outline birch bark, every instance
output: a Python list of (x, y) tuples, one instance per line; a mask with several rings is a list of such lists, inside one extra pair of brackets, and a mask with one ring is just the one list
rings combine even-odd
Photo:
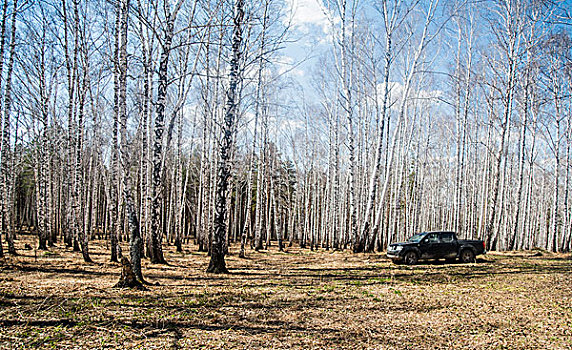
[(218, 171), (216, 188), (215, 209), (213, 240), (211, 246), (211, 258), (207, 272), (214, 273), (228, 273), (224, 259), (225, 255), (226, 221), (227, 210), (228, 182), (230, 175), (230, 164), (231, 151), (233, 147), (235, 126), (238, 111), (239, 101), (237, 99), (238, 88), (241, 80), (240, 63), (242, 52), (242, 38), (244, 11), (244, 0), (235, 1), (232, 52), (229, 77), (229, 85), (226, 96), (226, 106), (224, 122), (221, 126), (222, 137), (220, 142)]
[[(16, 254), (13, 239), (13, 225), (12, 208), (13, 204), (12, 197), (12, 170), (12, 162), (13, 156), (11, 148), (11, 121), (12, 93), (12, 79), (14, 67), (16, 40), (16, 18), (18, 11), (18, 0), (14, 0), (11, 21), (11, 34), (6, 81), (4, 88), (3, 123), (4, 123), (2, 133), (0, 161), (0, 179), (2, 182), (0, 186), (2, 220), (1, 221), (2, 230), (5, 234), (7, 239), (9, 253)], [(3, 256), (3, 251), (0, 246), (0, 256)]]

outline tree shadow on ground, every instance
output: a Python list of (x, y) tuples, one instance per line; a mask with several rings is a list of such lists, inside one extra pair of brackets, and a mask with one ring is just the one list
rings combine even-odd
[[(112, 272), (88, 270), (77, 268), (69, 268), (49, 266), (35, 265), (12, 265), (3, 267), (3, 270), (13, 270), (25, 272), (46, 273), (70, 274), (73, 275), (85, 276), (89, 277), (96, 276), (107, 276), (112, 275), (114, 276), (119, 274)], [(98, 264), (91, 264), (94, 265), (100, 265)]]
[(192, 330), (215, 331), (226, 331), (231, 329), (237, 331), (242, 331), (254, 334), (274, 333), (279, 330), (319, 334), (336, 333), (340, 331), (339, 329), (324, 327), (303, 327), (294, 325), (290, 322), (275, 320), (266, 321), (265, 325), (258, 326), (252, 325), (247, 326), (236, 322), (218, 322), (215, 324), (207, 324), (198, 322), (186, 321), (179, 321), (159, 319), (153, 321), (145, 322), (134, 319), (118, 319), (89, 322), (75, 320), (66, 318), (62, 319), (44, 320), (0, 319), (0, 326), (5, 327), (23, 326), (34, 327), (77, 327), (86, 325), (95, 326), (111, 329), (117, 329), (118, 327), (142, 330), (160, 330), (177, 329)]

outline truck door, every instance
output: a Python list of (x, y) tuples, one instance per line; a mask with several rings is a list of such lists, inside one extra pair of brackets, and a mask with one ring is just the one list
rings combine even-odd
[(421, 258), (431, 259), (432, 258), (436, 258), (436, 254), (438, 249), (439, 241), (439, 237), (438, 233), (430, 233), (419, 243), (419, 248), (421, 252)]
[(439, 234), (438, 254), (438, 258), (455, 258), (457, 255), (457, 243), (453, 232), (443, 232)]

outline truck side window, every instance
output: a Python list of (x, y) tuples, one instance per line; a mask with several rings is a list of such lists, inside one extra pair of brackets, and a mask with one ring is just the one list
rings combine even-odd
[(438, 242), (438, 234), (436, 233), (432, 233), (428, 235), (427, 238), (428, 243), (434, 243)]
[(444, 233), (442, 234), (441, 235), (441, 241), (444, 243), (449, 243), (453, 242), (453, 233)]

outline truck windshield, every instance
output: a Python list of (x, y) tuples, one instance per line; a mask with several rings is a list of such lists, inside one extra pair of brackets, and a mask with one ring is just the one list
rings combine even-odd
[(425, 237), (426, 233), (420, 233), (410, 237), (407, 241), (407, 242), (416, 243), (418, 243)]

